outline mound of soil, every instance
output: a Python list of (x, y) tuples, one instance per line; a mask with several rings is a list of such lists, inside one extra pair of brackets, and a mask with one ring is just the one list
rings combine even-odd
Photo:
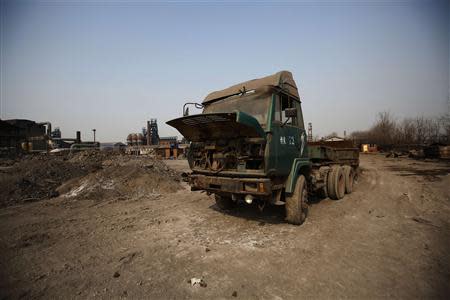
[(113, 160), (107, 160), (103, 161), (102, 169), (75, 180), (70, 181), (58, 188), (58, 192), (66, 198), (100, 200), (117, 198), (122, 199), (136, 199), (151, 195), (158, 195), (166, 193), (170, 193), (178, 191), (181, 187), (179, 174), (167, 167), (163, 162), (153, 159), (144, 157), (120, 156)]
[(84, 151), (79, 153), (61, 156), (45, 155), (30, 155), (15, 161), (5, 161), (0, 164), (0, 207), (8, 206), (21, 203), (36, 201), (61, 195), (68, 197), (102, 199), (109, 197), (122, 197), (132, 195), (151, 193), (161, 193), (177, 191), (180, 187), (178, 174), (171, 170), (162, 162), (150, 158), (127, 156), (111, 152), (91, 151)]

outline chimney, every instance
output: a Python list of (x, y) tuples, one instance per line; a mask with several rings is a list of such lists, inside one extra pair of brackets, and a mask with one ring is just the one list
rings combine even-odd
[(150, 128), (150, 121), (147, 121), (147, 130), (146, 135), (147, 145), (151, 145), (151, 141)]
[(80, 131), (76, 131), (76, 143), (79, 143), (77, 144), (81, 143), (81, 132)]

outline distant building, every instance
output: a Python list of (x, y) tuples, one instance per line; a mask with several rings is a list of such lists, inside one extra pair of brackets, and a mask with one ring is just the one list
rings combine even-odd
[(121, 142), (108, 142), (106, 143), (101, 143), (100, 146), (100, 150), (109, 151), (120, 151), (125, 149), (127, 145)]
[(337, 136), (332, 136), (328, 137), (324, 140), (328, 142), (340, 141), (344, 141), (345, 139), (341, 137)]
[(0, 152), (6, 154), (13, 154), (18, 152), (20, 148), (20, 144), (24, 137), (20, 133), (20, 129), (17, 127), (12, 125), (7, 122), (0, 120)]
[(0, 143), (1, 151), (10, 153), (10, 154), (22, 152), (43, 151), (48, 150), (48, 142), (51, 129), (51, 125), (49, 122), (37, 123), (31, 120), (19, 119), (13, 119), (9, 120), (0, 120)]
[(118, 142), (113, 145), (113, 149), (118, 151), (122, 151), (126, 149), (127, 145), (121, 142)]
[(167, 137), (160, 137), (159, 140), (159, 144), (157, 149), (158, 155), (159, 155), (166, 159), (171, 159), (169, 158), (177, 159), (179, 153), (177, 137), (175, 136), (171, 136)]
[(173, 147), (177, 145), (178, 144), (176, 136), (170, 136), (168, 137), (160, 137), (159, 140), (159, 145), (168, 145)]
[(57, 127), (51, 132), (51, 136), (52, 140), (54, 138), (61, 138), (62, 136), (61, 131), (59, 127)]

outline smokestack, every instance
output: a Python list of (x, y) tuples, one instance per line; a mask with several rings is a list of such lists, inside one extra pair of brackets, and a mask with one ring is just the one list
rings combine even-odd
[(81, 132), (80, 131), (76, 131), (76, 143), (79, 143), (77, 144), (81, 143)]
[(151, 140), (150, 129), (151, 131), (150, 126), (150, 121), (147, 121), (147, 130), (146, 135), (147, 145), (151, 145)]

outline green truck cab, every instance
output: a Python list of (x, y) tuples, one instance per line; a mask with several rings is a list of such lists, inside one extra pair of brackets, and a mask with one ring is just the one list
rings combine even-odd
[(273, 75), (241, 83), (220, 91), (210, 93), (201, 104), (203, 113), (189, 116), (186, 109), (183, 117), (166, 122), (175, 128), (191, 142), (187, 158), (192, 171), (189, 175), (189, 180), (192, 190), (204, 190), (215, 195), (217, 206), (222, 209), (229, 209), (235, 206), (237, 202), (256, 203), (262, 208), (267, 204), (285, 205), (287, 222), (298, 225), (304, 223), (308, 210), (308, 196), (315, 193), (338, 200), (351, 191), (359, 161), (359, 151), (346, 141), (342, 143), (308, 143), (304, 125), (300, 98), (296, 84), (291, 73), (287, 71), (282, 71)]

